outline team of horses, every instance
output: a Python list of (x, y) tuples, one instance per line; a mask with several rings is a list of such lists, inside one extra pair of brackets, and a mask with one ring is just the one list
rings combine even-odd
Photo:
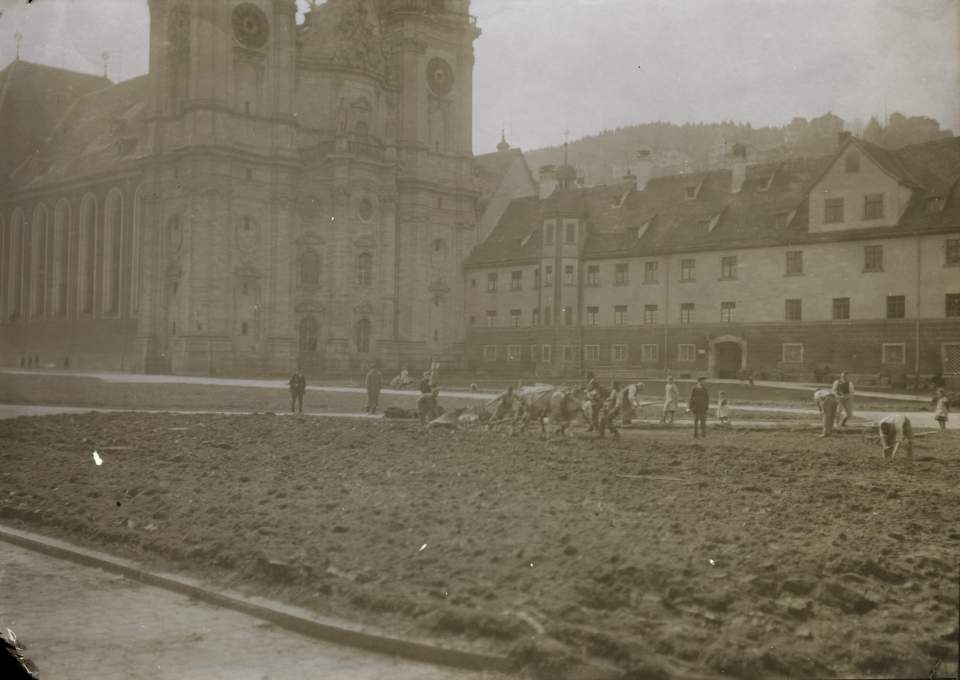
[(565, 435), (568, 427), (579, 417), (583, 417), (587, 423), (591, 420), (591, 401), (586, 391), (580, 387), (557, 387), (550, 385), (535, 385), (521, 387), (500, 396), (491, 405), (496, 406), (497, 418), (496, 422), (509, 422), (514, 430), (524, 431), (531, 422), (539, 422), (542, 433), (548, 433), (546, 422), (549, 421), (555, 433)]

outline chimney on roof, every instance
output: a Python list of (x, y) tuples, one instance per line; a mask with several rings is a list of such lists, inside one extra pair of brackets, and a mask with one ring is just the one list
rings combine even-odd
[(740, 193), (745, 182), (747, 166), (747, 146), (741, 142), (733, 145), (732, 181), (731, 182), (731, 193)]
[(842, 131), (838, 133), (838, 148), (840, 148), (852, 137), (852, 133), (847, 131)]
[(552, 165), (545, 165), (540, 167), (539, 172), (539, 197), (544, 200), (555, 192), (558, 186), (558, 181), (556, 175), (556, 166)]

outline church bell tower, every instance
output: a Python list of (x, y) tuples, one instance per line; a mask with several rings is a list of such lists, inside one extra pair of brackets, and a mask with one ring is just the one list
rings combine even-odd
[(274, 272), (264, 255), (271, 245), (289, 238), (296, 159), (294, 105), (296, 18), (296, 0), (150, 0), (150, 62), (148, 106), (151, 162), (145, 175), (146, 215), (150, 247), (137, 347), (148, 370), (212, 374), (269, 368), (288, 369), (292, 320), (273, 299), (284, 284), (282, 272)]

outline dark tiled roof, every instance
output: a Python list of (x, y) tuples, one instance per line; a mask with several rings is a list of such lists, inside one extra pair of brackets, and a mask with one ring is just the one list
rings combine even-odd
[(4, 150), (0, 154), (0, 183), (6, 183), (11, 172), (41, 145), (60, 121), (64, 112), (81, 96), (109, 85), (109, 81), (101, 76), (95, 76), (16, 59), (0, 72), (0, 146)]
[(23, 188), (111, 171), (121, 171), (133, 165), (146, 153), (146, 127), (144, 119), (147, 96), (147, 76), (141, 76), (88, 94), (79, 99), (64, 115), (60, 125), (39, 149), (28, 160), (15, 170), (11, 178), (14, 187)]
[[(811, 234), (808, 229), (808, 193), (839, 155), (820, 157), (749, 166), (740, 193), (731, 193), (732, 171), (724, 170), (653, 178), (642, 191), (627, 192), (627, 184), (580, 188), (554, 194), (546, 200), (526, 199), (515, 201), (488, 240), (476, 247), (466, 265), (470, 267), (534, 260), (538, 257), (539, 226), (543, 218), (557, 211), (581, 215), (589, 222), (588, 237), (583, 252), (584, 258), (644, 256), (668, 252), (704, 249), (715, 250), (844, 238), (840, 233)], [(905, 185), (918, 189), (898, 226), (849, 232), (859, 238), (960, 224), (960, 138), (951, 138), (891, 151), (864, 144), (862, 150)], [(931, 211), (928, 196), (940, 196), (944, 199), (939, 208)], [(522, 239), (533, 232), (534, 236), (524, 248), (518, 247)], [(695, 189), (695, 198), (688, 198), (689, 188)]]
[(541, 201), (537, 196), (513, 200), (501, 219), (488, 238), (474, 248), (464, 265), (468, 267), (499, 262), (517, 262), (538, 260), (541, 250), (540, 231), (538, 227), (542, 221)]

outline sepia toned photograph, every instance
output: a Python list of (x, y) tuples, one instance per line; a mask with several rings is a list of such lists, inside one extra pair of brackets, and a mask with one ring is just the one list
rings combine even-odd
[(960, 679), (960, 0), (0, 0), (0, 680), (595, 680)]

